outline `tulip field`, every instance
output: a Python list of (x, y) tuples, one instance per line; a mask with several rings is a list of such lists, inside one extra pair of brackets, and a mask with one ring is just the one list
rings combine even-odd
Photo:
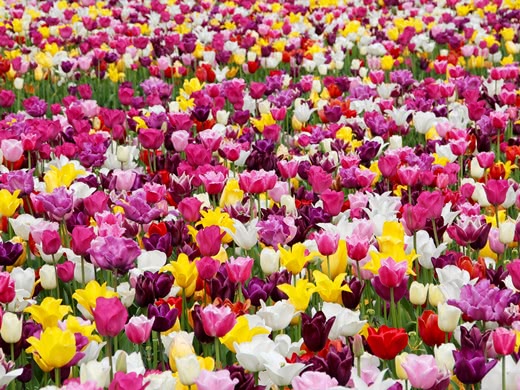
[(175, 389), (204, 390), (336, 389), (411, 390), (520, 390), (520, 10), (520, 0), (227, 0), (24, 0), (0, 0), (0, 389), (133, 390)]

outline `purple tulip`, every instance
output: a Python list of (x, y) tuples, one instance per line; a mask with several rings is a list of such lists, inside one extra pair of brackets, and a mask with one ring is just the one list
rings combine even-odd
[(175, 324), (177, 320), (179, 314), (177, 308), (170, 308), (168, 303), (164, 302), (158, 306), (154, 305), (148, 305), (148, 318), (154, 319), (152, 330), (159, 332), (164, 332), (172, 328)]
[(302, 336), (307, 347), (313, 352), (317, 352), (323, 349), (326, 343), (331, 328), (335, 320), (335, 316), (326, 321), (325, 313), (319, 311), (312, 318), (304, 313), (301, 314), (302, 318)]
[(481, 381), (484, 377), (495, 365), (499, 361), (495, 360), (487, 361), (482, 351), (463, 348), (459, 351), (454, 351), (453, 353), (455, 361), (454, 373), (461, 382), (465, 384), (475, 384)]
[(91, 257), (92, 263), (96, 266), (106, 270), (115, 271), (122, 275), (127, 272), (135, 266), (135, 261), (141, 252), (141, 250), (134, 240), (122, 237), (107, 236), (105, 237), (98, 237), (91, 242), (91, 245), (87, 252)]

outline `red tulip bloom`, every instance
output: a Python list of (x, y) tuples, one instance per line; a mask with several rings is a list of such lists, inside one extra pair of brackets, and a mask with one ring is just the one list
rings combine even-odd
[(379, 329), (371, 328), (373, 327), (368, 328), (368, 333), (367, 342), (373, 354), (379, 358), (386, 360), (394, 359), (408, 344), (408, 335), (404, 328), (391, 328), (383, 324)]
[(445, 332), (439, 329), (438, 322), (438, 315), (430, 310), (426, 310), (418, 319), (418, 325), (419, 335), (422, 339), (425, 344), (431, 347), (437, 345), (442, 345), (445, 341)]

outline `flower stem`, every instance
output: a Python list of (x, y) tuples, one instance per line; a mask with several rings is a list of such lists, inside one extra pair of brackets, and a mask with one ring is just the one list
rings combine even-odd
[(61, 387), (61, 373), (60, 368), (56, 367), (55, 370), (55, 384), (57, 388)]
[(218, 370), (221, 366), (220, 355), (220, 346), (219, 339), (220, 338), (216, 337), (214, 339), (215, 351), (215, 355), (216, 367)]
[(112, 342), (110, 337), (107, 337), (107, 341), (106, 345), (107, 351), (107, 355), (109, 359), (110, 371), (110, 384), (113, 380), (114, 374), (113, 360), (112, 351)]
[(393, 327), (397, 328), (397, 322), (396, 313), (394, 292), (394, 288), (391, 288), (390, 291), (390, 300), (391, 298), (390, 305), (390, 313)]
[(506, 388), (506, 356), (503, 356), (502, 359), (502, 390), (505, 390)]

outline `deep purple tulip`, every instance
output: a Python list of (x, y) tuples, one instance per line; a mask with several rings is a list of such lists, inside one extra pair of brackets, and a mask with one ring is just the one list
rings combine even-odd
[(146, 271), (146, 272), (138, 277), (135, 288), (136, 292), (135, 300), (137, 305), (140, 307), (146, 307), (150, 304), (153, 304), (157, 299), (165, 297), (170, 291), (173, 284), (173, 277), (167, 273), (154, 273)]
[(460, 351), (454, 351), (453, 353), (455, 360), (454, 373), (461, 382), (465, 384), (475, 384), (481, 381), (484, 377), (495, 365), (499, 361), (495, 360), (487, 361), (487, 360), (482, 351), (464, 348)]
[(154, 318), (154, 323), (152, 327), (152, 330), (160, 332), (166, 331), (170, 329), (174, 326), (178, 316), (178, 310), (175, 308), (170, 308), (169, 303), (163, 303), (159, 306), (153, 305), (148, 305), (148, 318)]
[(259, 300), (267, 301), (272, 289), (274, 286), (261, 279), (257, 277), (253, 277), (248, 283), (247, 287), (242, 286), (242, 290), (245, 298), (251, 300), (251, 304), (257, 307), (261, 305)]
[(325, 314), (319, 310), (312, 318), (304, 313), (301, 314), (302, 318), (302, 336), (308, 349), (314, 352), (317, 352), (323, 349), (326, 343), (331, 328), (335, 320), (335, 317), (326, 320)]
[(6, 241), (4, 242), (0, 242), (0, 266), (9, 266), (13, 265), (23, 252), (23, 248), (22, 244), (18, 243), (14, 243), (10, 241)]
[(328, 353), (326, 357), (327, 367), (326, 371), (328, 375), (336, 379), (341, 386), (346, 386), (350, 378), (353, 365), (354, 361), (354, 357), (351, 350), (349, 346), (345, 346), (342, 350), (337, 350), (335, 347), (331, 346)]
[(234, 299), (236, 288), (236, 284), (231, 282), (228, 277), (226, 268), (222, 265), (217, 273), (213, 279), (208, 282), (210, 289), (210, 295), (213, 302), (218, 296), (223, 300), (227, 299), (232, 300)]
[(345, 307), (349, 309), (354, 310), (359, 305), (365, 285), (357, 277), (353, 277), (347, 282), (345, 281), (344, 283), (349, 285), (351, 291), (342, 291), (342, 302)]

